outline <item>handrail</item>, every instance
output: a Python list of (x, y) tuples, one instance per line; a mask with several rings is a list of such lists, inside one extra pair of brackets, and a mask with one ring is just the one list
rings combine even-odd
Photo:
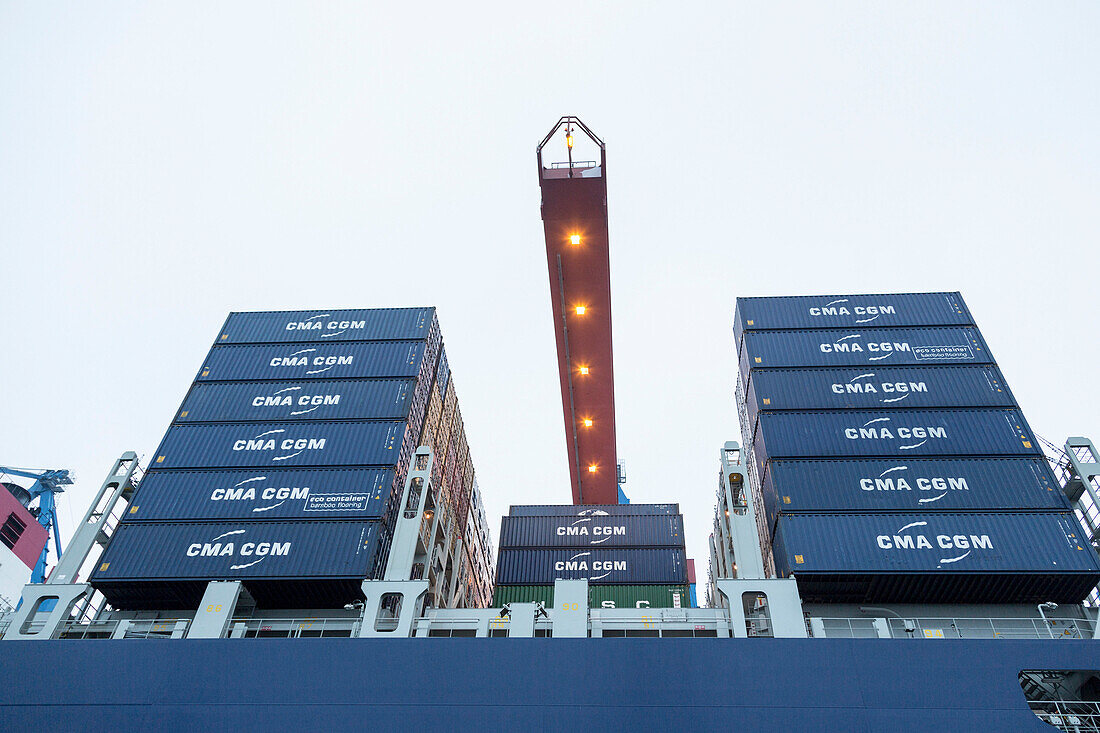
[[(1096, 622), (1083, 619), (1048, 618), (1045, 624), (1042, 619), (1029, 617), (945, 617), (925, 616), (915, 617), (887, 618), (887, 624), (892, 638), (950, 638), (973, 639), (977, 638), (1018, 639), (1044, 638), (1055, 639), (1092, 639)], [(825, 627), (832, 625), (833, 629), (825, 628), (827, 637), (832, 630), (834, 635), (846, 627), (850, 636), (876, 636), (873, 617), (819, 617)], [(908, 629), (907, 624), (912, 624), (912, 631)]]

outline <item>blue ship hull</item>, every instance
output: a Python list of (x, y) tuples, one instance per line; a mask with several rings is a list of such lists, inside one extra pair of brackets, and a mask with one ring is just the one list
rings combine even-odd
[[(262, 730), (266, 731), (405, 730), (625, 730), (868, 731), (1051, 731), (1029, 710), (1016, 676), (1023, 669), (1095, 669), (1100, 661), (1100, 641), (765, 639), (486, 639), (151, 640), (11, 642), (0, 645), (0, 659), (11, 674), (0, 694), (0, 730)], [(35, 680), (45, 683), (37, 697), (30, 686)]]

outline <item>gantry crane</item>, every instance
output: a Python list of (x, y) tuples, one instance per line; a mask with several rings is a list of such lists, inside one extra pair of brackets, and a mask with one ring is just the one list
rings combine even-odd
[[(613, 375), (605, 145), (578, 117), (562, 117), (537, 147), (537, 154), (545, 238), (573, 500), (574, 504), (619, 504), (619, 467), (617, 458)], [(599, 150), (599, 160), (574, 161), (575, 134), (583, 134)], [(544, 165), (543, 150), (560, 133), (564, 133), (566, 161)]]
[[(57, 519), (55, 495), (64, 492), (64, 486), (73, 485), (73, 480), (67, 470), (53, 470), (37, 471), (0, 466), (0, 479), (5, 475), (34, 479), (34, 484), (29, 488), (17, 487), (27, 493), (22, 499), (25, 506), (37, 498), (39, 506), (35, 509), (27, 507), (32, 513), (36, 513), (38, 521), (53, 538), (57, 556), (61, 557), (62, 549)], [(49, 547), (49, 539), (43, 548), (40, 557), (32, 571), (31, 583), (41, 583), (45, 580)]]

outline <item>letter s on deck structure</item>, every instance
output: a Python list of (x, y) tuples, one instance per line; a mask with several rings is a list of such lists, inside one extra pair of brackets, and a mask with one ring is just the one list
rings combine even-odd
[[(537, 148), (544, 228), (573, 499), (575, 504), (618, 504), (618, 488), (612, 352), (605, 143), (576, 117), (561, 117)], [(561, 132), (565, 133), (567, 162), (543, 164), (543, 149)], [(580, 134), (587, 137), (599, 152), (599, 160), (573, 160)]]

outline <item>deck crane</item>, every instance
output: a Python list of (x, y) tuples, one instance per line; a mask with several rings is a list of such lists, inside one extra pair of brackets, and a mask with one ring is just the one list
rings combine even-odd
[[(577, 116), (562, 116), (537, 147), (541, 203), (559, 367), (573, 504), (619, 504), (620, 467), (617, 461), (613, 372), (605, 145)], [(543, 165), (543, 150), (553, 139), (562, 137), (563, 132), (567, 161)], [(599, 160), (574, 160), (574, 148), (581, 134), (598, 150)]]
[[(72, 485), (73, 481), (68, 470), (52, 470), (38, 471), (0, 466), (0, 477), (7, 475), (33, 479), (34, 483), (29, 489), (14, 486), (26, 493), (21, 499), (25, 505), (37, 498), (38, 508), (29, 510), (36, 515), (38, 521), (53, 538), (57, 556), (61, 558), (62, 550), (57, 518), (55, 495), (63, 492), (65, 486)], [(48, 539), (31, 574), (31, 583), (41, 583), (45, 580), (49, 546)]]

